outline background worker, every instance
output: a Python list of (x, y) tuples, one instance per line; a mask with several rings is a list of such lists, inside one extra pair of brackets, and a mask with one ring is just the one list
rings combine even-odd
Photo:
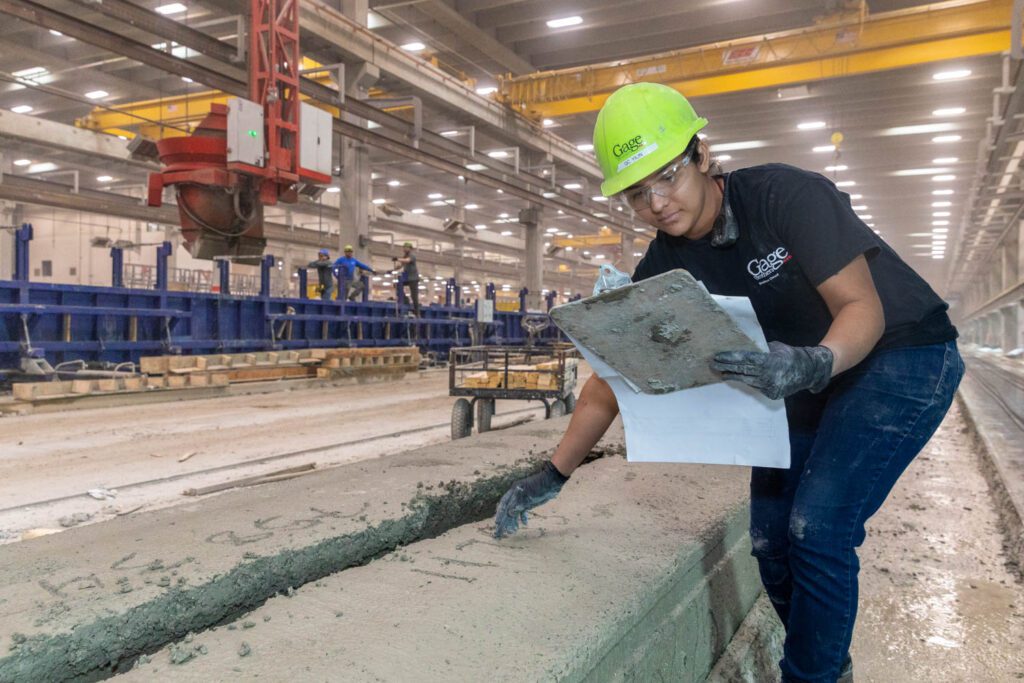
[[(620, 197), (641, 219), (659, 231), (632, 277), (636, 282), (680, 267), (690, 271), (711, 293), (749, 297), (770, 346), (767, 352), (720, 350), (713, 364), (726, 380), (744, 382), (773, 399), (785, 398), (790, 434), (791, 468), (752, 468), (750, 536), (764, 587), (787, 632), (780, 667), (784, 681), (832, 682), (853, 680), (849, 651), (857, 609), (859, 563), (855, 549), (865, 541), (865, 522), (879, 509), (901, 473), (928, 441), (946, 414), (964, 370), (945, 302), (854, 213), (848, 197), (824, 176), (781, 164), (769, 164), (720, 174), (698, 132), (707, 123), (677, 91), (654, 83), (623, 86), (607, 100), (598, 118), (594, 135), (595, 151), (604, 174), (603, 195)], [(552, 458), (539, 473), (515, 483), (498, 504), (495, 536), (513, 534), (529, 509), (553, 498), (619, 412), (615, 396), (604, 381), (594, 376), (584, 386), (567, 431)]]
[(404, 284), (409, 288), (409, 296), (412, 303), (414, 316), (418, 318), (420, 316), (418, 286), (419, 282), (418, 270), (416, 257), (413, 251), (414, 247), (410, 241), (403, 244), (403, 257), (392, 259), (396, 269), (402, 271), (404, 275)]
[(338, 269), (342, 278), (346, 282), (347, 298), (348, 301), (355, 301), (363, 292), (365, 288), (365, 284), (362, 279), (356, 276), (357, 268), (375, 275), (376, 271), (354, 258), (354, 249), (352, 245), (345, 245), (344, 250), (344, 256), (340, 257), (334, 261), (334, 267)]
[(333, 265), (329, 257), (329, 251), (324, 248), (319, 250), (317, 260), (310, 263), (307, 268), (316, 269), (319, 279), (318, 290), (321, 300), (330, 300), (333, 292)]

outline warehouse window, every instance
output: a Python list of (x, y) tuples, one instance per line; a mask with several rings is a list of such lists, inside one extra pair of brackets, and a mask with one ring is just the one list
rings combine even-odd
[(52, 277), (52, 261), (48, 260), (44, 260), (41, 262), (42, 276), (45, 277)]

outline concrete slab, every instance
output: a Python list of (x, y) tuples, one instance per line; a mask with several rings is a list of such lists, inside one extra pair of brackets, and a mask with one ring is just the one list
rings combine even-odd
[(490, 524), (470, 524), (397, 550), (363, 567), (351, 568), (274, 599), (235, 622), (170, 645), (122, 678), (127, 681), (166, 678), (183, 681), (246, 680), (447, 681), (656, 681), (702, 681), (761, 592), (747, 537), (747, 470), (739, 468), (628, 463), (620, 457), (606, 457), (584, 466), (556, 499), (538, 509), (526, 531), (496, 543)]
[(733, 320), (685, 270), (677, 269), (658, 276), (595, 296), (553, 308), (550, 316), (562, 330), (595, 352), (598, 356), (645, 393), (660, 394), (723, 381), (711, 368), (711, 361), (715, 353), (725, 350), (758, 350), (756, 345), (741, 331)]
[[(0, 681), (55, 680), (97, 675), (136, 655), (254, 608), (269, 597), (369, 560), (396, 547), (493, 515), (496, 501), (513, 481), (539, 467), (539, 457), (554, 448), (564, 431), (568, 418), (523, 426), (375, 460), (362, 461), (298, 479), (220, 495), (172, 508), (132, 516), (4, 547), (0, 563)], [(609, 434), (610, 443), (622, 443), (621, 428)]]

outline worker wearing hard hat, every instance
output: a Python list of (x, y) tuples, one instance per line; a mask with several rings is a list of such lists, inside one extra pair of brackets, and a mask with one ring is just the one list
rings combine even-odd
[(416, 257), (413, 251), (414, 247), (412, 243), (407, 241), (403, 243), (403, 256), (392, 258), (396, 271), (401, 270), (404, 277), (404, 285), (408, 287), (409, 291), (409, 296), (412, 303), (414, 316), (418, 318), (420, 314), (418, 289), (419, 283), (419, 277)]
[(317, 289), (321, 299), (327, 301), (331, 299), (333, 291), (333, 265), (329, 257), (329, 252), (326, 248), (319, 249), (317, 260), (309, 263), (308, 268), (317, 270), (318, 280), (318, 285)]
[[(722, 173), (698, 133), (707, 123), (681, 94), (665, 86), (644, 83), (625, 86), (609, 97), (597, 119), (593, 146), (604, 177), (602, 195), (619, 198), (637, 217), (658, 230), (632, 277), (637, 281), (683, 267), (715, 294), (749, 297), (770, 346), (766, 353), (721, 349), (713, 364), (726, 380), (750, 384), (772, 399), (785, 398), (790, 430), (790, 469), (752, 468), (750, 537), (765, 588), (787, 632), (781, 668), (783, 681), (852, 681), (852, 664), (848, 656), (857, 608), (859, 562), (855, 551), (865, 539), (865, 522), (880, 508), (899, 476), (931, 437), (948, 410), (964, 369), (944, 300), (856, 215), (847, 196), (826, 176), (775, 163)], [(554, 497), (614, 419), (619, 409), (610, 387), (595, 375), (584, 386), (564, 439), (540, 472), (516, 483), (501, 500), (496, 517), (496, 537), (514, 533), (527, 510)]]
[(365, 284), (362, 279), (356, 277), (357, 269), (372, 273), (376, 273), (373, 269), (354, 258), (354, 249), (352, 245), (344, 245), (344, 256), (340, 257), (334, 261), (334, 266), (342, 280), (346, 282), (347, 292), (347, 300), (354, 301), (361, 296), (365, 288)]

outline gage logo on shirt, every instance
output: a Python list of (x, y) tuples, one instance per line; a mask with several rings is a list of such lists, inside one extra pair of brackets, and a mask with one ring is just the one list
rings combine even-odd
[(784, 247), (780, 246), (765, 257), (752, 259), (747, 266), (748, 271), (759, 284), (764, 284), (773, 279), (779, 269), (787, 262), (793, 258)]

